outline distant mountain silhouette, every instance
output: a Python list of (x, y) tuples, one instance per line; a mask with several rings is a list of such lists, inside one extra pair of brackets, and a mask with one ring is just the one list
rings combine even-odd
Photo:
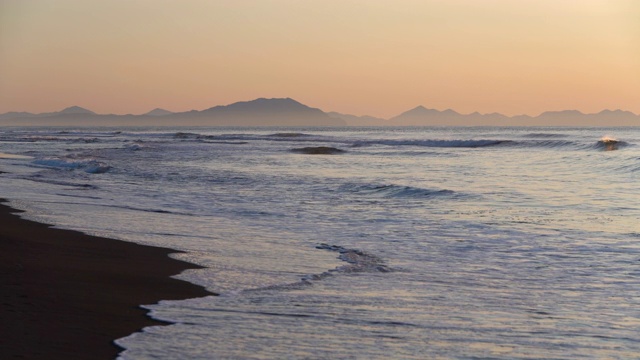
[(547, 111), (537, 116), (521, 115), (509, 117), (499, 113), (481, 114), (477, 112), (469, 114), (461, 114), (449, 109), (442, 111), (419, 106), (388, 120), (388, 124), (392, 126), (640, 126), (640, 116), (628, 111), (616, 110), (604, 110), (596, 114), (585, 114), (577, 110)]
[(442, 111), (427, 108), (419, 106), (394, 117), (389, 120), (389, 125), (396, 126), (466, 126), (470, 125), (487, 126), (504, 126), (509, 125), (509, 118), (504, 115), (496, 113), (488, 114), (482, 114), (475, 112), (467, 115), (461, 114), (453, 110), (449, 109)]
[(346, 114), (335, 112), (329, 112), (326, 114), (333, 118), (340, 119), (346, 122), (350, 126), (385, 126), (389, 125), (388, 120), (371, 116), (358, 116)]
[(8, 113), (0, 114), (0, 120), (3, 119), (14, 119), (26, 117), (33, 117), (37, 115), (32, 113), (26, 112), (6, 112)]
[(71, 106), (57, 112), (51, 112), (35, 114), (26, 112), (9, 112), (4, 114), (0, 114), (0, 119), (30, 118), (40, 118), (60, 116), (69, 115), (78, 115), (76, 114), (85, 115), (96, 115), (94, 112), (78, 106)]
[(64, 109), (57, 113), (51, 113), (51, 117), (52, 116), (66, 114), (64, 115), (73, 114), (96, 115), (95, 114), (94, 112), (78, 106), (72, 106)]
[(196, 110), (174, 113), (158, 108), (141, 115), (127, 115), (97, 114), (85, 108), (74, 106), (55, 112), (35, 114), (26, 112), (10, 112), (0, 115), (0, 125), (9, 126), (307, 126), (501, 126), (640, 126), (640, 116), (628, 111), (618, 110), (604, 110), (595, 114), (585, 114), (576, 110), (550, 111), (544, 112), (537, 116), (521, 115), (509, 117), (498, 113), (483, 114), (476, 112), (468, 114), (461, 114), (451, 109), (439, 110), (418, 106), (387, 120), (370, 116), (358, 116), (333, 112), (326, 113), (319, 109), (310, 107), (290, 98), (278, 98), (272, 99), (261, 98), (250, 101), (245, 101), (212, 107), (201, 111)]
[(261, 98), (251, 101), (237, 102), (229, 105), (217, 106), (200, 111), (193, 111), (173, 114), (182, 121), (192, 122), (197, 120), (199, 124), (209, 125), (238, 126), (345, 126), (346, 122), (340, 119), (332, 118), (321, 110), (309, 107), (290, 98), (280, 98), (272, 99)]
[(309, 107), (289, 98), (281, 99), (269, 99), (261, 98), (255, 100), (235, 103), (228, 105), (212, 107), (201, 111), (194, 110), (185, 112), (172, 113), (159, 108), (142, 115), (111, 115), (97, 114), (89, 110), (75, 106), (70, 107), (58, 112), (37, 114), (12, 112), (0, 115), (0, 125), (23, 126), (308, 126), (345, 126), (346, 122), (341, 119), (332, 118), (321, 110)]
[(156, 108), (142, 115), (153, 116), (164, 116), (173, 114), (173, 112), (168, 111), (164, 109), (158, 108)]
[(569, 126), (640, 126), (640, 116), (628, 111), (616, 110), (604, 110), (595, 114), (583, 114), (582, 112), (574, 110), (567, 110), (563, 111), (547, 111), (527, 121), (540, 126), (552, 126), (556, 125)]

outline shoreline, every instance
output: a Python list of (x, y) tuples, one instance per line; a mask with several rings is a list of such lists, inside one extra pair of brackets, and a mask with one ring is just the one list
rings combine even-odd
[(0, 199), (0, 323), (0, 358), (53, 359), (115, 359), (123, 349), (113, 341), (139, 331), (148, 326), (169, 324), (152, 319), (140, 305), (153, 304), (163, 300), (176, 300), (216, 295), (206, 291), (203, 287), (169, 277), (188, 269), (200, 268), (199, 266), (171, 258), (167, 255), (180, 251), (165, 248), (145, 246), (118, 240), (92, 236), (76, 231), (53, 228), (49, 225), (23, 219), (15, 214), (22, 212), (6, 205), (5, 199)]

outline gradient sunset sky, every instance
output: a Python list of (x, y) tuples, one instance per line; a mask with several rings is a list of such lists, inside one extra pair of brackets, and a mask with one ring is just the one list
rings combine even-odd
[(545, 110), (577, 109), (587, 113), (618, 108), (640, 113), (640, 1), (632, 0), (395, 0), (307, 0), (0, 0), (0, 114), (9, 111), (46, 112), (77, 104), (100, 113), (144, 113), (158, 106), (173, 111), (198, 109), (261, 97), (291, 97), (312, 107), (351, 114), (390, 117), (419, 105), (442, 110), (450, 108), (463, 113), (478, 111), (536, 115)]

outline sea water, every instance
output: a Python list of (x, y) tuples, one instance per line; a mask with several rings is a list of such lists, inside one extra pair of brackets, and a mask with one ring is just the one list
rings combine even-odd
[(102, 128), (80, 129), (42, 128), (0, 128), (0, 196), (8, 198), (12, 206), (26, 210), (25, 217), (92, 234), (187, 251), (175, 257), (207, 267), (177, 275), (221, 295), (144, 305), (154, 318), (170, 321), (174, 325), (151, 327), (116, 341), (125, 348), (122, 359), (299, 359), (453, 358), (458, 359), (637, 359), (640, 347), (640, 128)]

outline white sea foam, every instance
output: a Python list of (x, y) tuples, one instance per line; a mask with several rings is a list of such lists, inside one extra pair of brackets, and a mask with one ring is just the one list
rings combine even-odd
[(33, 159), (33, 157), (24, 155), (14, 154), (0, 153), (0, 159), (11, 159), (24, 160)]

